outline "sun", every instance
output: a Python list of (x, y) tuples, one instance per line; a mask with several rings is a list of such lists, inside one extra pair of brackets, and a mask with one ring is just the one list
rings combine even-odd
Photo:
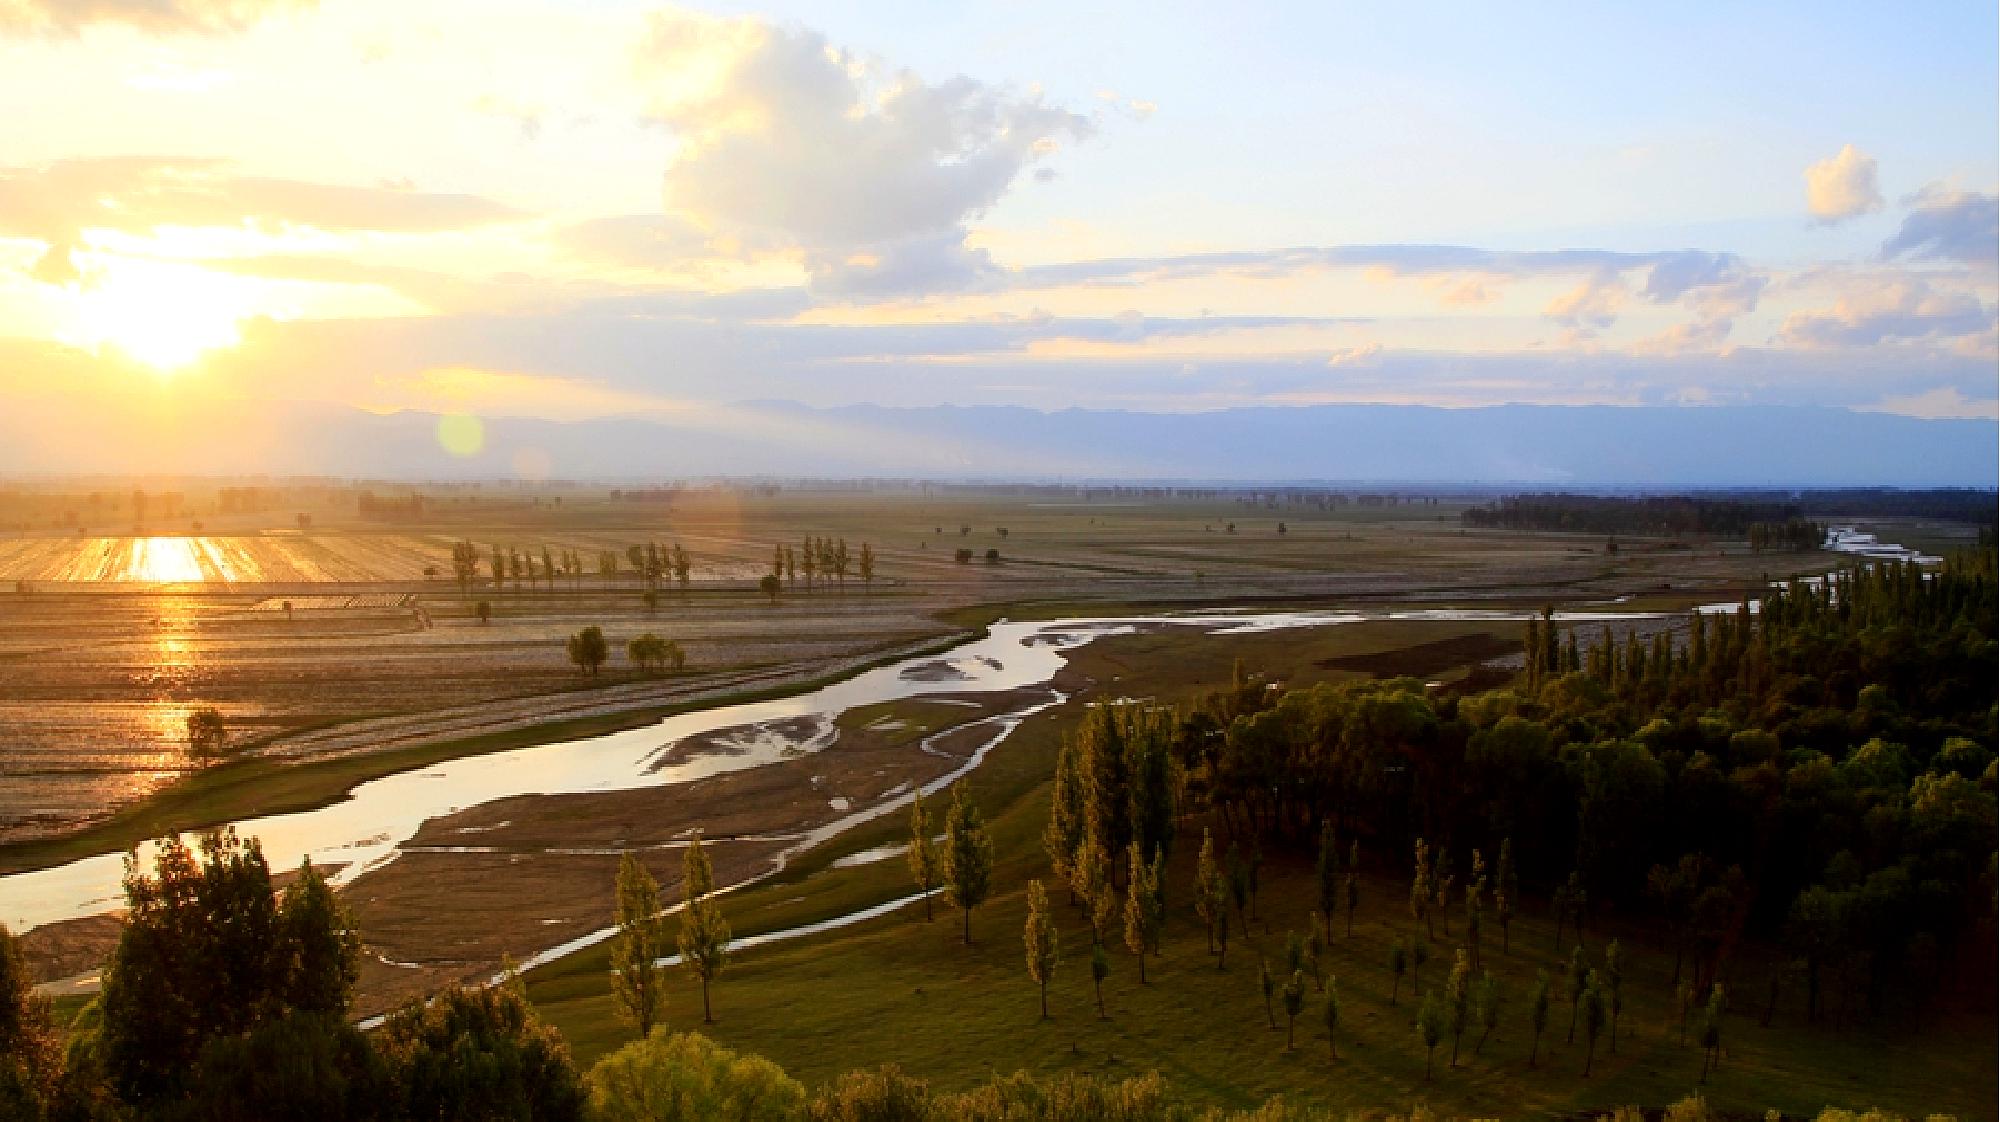
[(118, 258), (108, 263), (92, 284), (76, 293), (72, 324), (67, 341), (95, 349), (113, 349), (165, 376), (186, 368), (211, 351), (229, 348), (240, 342), (239, 324), (252, 313), (253, 304), (242, 278), (226, 276), (192, 265)]

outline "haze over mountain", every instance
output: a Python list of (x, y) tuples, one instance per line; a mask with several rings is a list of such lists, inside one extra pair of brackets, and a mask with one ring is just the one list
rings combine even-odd
[[(1996, 423), (1986, 420), (1927, 420), (1814, 406), (1580, 407), (1513, 405), (1465, 410), (1395, 404), (1246, 408), (1190, 413), (976, 406), (812, 408), (791, 403), (766, 402), (691, 410), (685, 418), (617, 417), (568, 422), (521, 418), (479, 420), (412, 411), (378, 414), (335, 406), (214, 403), (203, 412), (167, 416), (147, 407), (68, 418), (21, 410), (0, 419), (0, 472), (61, 474), (107, 472), (203, 473), (234, 472), (379, 478), (655, 478), (730, 475), (970, 478), (1174, 479), (1230, 481), (1339, 480), (1557, 485), (1721, 486), (1725, 485), (1991, 485), (1996, 475)], [(82, 430), (98, 438), (79, 442), (64, 435)]]

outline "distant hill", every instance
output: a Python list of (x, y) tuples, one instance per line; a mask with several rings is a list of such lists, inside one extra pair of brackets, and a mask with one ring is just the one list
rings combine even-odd
[(0, 470), (7, 473), (150, 472), (212, 474), (254, 473), (427, 478), (539, 475), (580, 478), (740, 475), (1477, 483), (1534, 486), (1993, 485), (2000, 476), (2000, 427), (1992, 420), (1930, 420), (1818, 407), (1578, 407), (1518, 405), (1468, 409), (1381, 405), (1244, 408), (1198, 413), (1152, 413), (1072, 409), (1053, 412), (994, 406), (901, 408), (861, 405), (822, 409), (777, 402), (701, 408), (671, 419), (629, 417), (568, 423), (506, 418), (487, 421), (483, 450), (460, 458), (442, 450), (433, 414), (378, 414), (337, 407), (238, 402), (162, 417), (156, 409), (95, 407), (86, 414), (59, 415), (53, 402), (29, 400), (0, 413)]

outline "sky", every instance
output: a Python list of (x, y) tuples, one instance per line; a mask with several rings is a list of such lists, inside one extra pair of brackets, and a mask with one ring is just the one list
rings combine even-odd
[(1926, 417), (1996, 416), (1996, 189), (2000, 175), (1994, 4), (1777, 4), (915, 3), (669, 5), (590, 0), (0, 0), (0, 398), (78, 416), (145, 403), (303, 403), (500, 418), (689, 417), (728, 403), (1027, 405), (1169, 412), (1342, 402), (1431, 404), (1816, 405)]

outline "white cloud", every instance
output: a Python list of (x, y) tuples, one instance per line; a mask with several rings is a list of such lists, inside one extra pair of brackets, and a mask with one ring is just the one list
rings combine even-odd
[(1787, 346), (1809, 349), (1872, 347), (1882, 344), (1926, 340), (1949, 340), (1986, 335), (1992, 331), (1996, 311), (1971, 292), (1946, 287), (1919, 273), (1895, 271), (1880, 273), (1824, 274), (1839, 293), (1831, 309), (1795, 312), (1786, 318), (1780, 331), (1780, 341)]
[(1863, 407), (1861, 411), (1891, 413), (1927, 419), (1994, 419), (2000, 415), (2000, 403), (1992, 399), (1967, 398), (1956, 386), (1945, 386), (1907, 395), (1886, 397), (1871, 406)]
[(1993, 265), (2000, 246), (2000, 198), (1935, 182), (1903, 201), (1910, 208), (1897, 234), (1882, 246), (1883, 258), (1904, 257)]
[(1835, 156), (1809, 166), (1805, 172), (1808, 211), (1817, 222), (1830, 225), (1883, 208), (1883, 199), (1877, 185), (1877, 165), (1875, 159), (1848, 143)]
[(725, 21), (676, 10), (653, 14), (640, 55), (640, 74), (656, 88), (652, 116), (673, 130), (676, 146), (664, 183), (666, 209), (707, 229), (737, 237), (744, 245), (799, 253), (816, 285), (832, 290), (891, 287), (935, 288), (970, 282), (990, 265), (984, 254), (963, 246), (967, 225), (994, 205), (1025, 170), (1093, 129), (1088, 117), (961, 76), (935, 83), (830, 45), (818, 32), (746, 19)]
[(0, 34), (13, 33), (52, 37), (71, 36), (93, 26), (122, 25), (150, 34), (223, 34), (243, 31), (269, 15), (312, 8), (316, 0), (0, 0)]

